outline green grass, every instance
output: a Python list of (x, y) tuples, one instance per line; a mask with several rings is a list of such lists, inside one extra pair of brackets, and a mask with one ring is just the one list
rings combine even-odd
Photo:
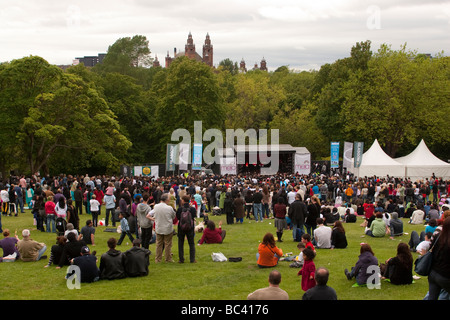
[[(213, 221), (223, 220), (223, 227), (227, 232), (226, 238), (223, 244), (206, 244), (196, 247), (197, 264), (154, 263), (155, 244), (150, 244), (150, 274), (145, 278), (129, 278), (110, 281), (104, 280), (89, 284), (81, 284), (81, 290), (68, 290), (64, 276), (67, 268), (55, 269), (55, 266), (44, 268), (48, 261), (28, 262), (0, 263), (0, 271), (3, 288), (0, 292), (0, 300), (65, 300), (72, 299), (97, 300), (245, 300), (248, 294), (257, 289), (268, 285), (267, 280), (270, 269), (261, 269), (257, 267), (255, 257), (258, 245), (266, 232), (276, 234), (273, 219), (266, 220), (262, 223), (246, 220), (241, 224), (227, 225), (225, 216), (214, 216)], [(426, 277), (422, 277), (410, 285), (396, 286), (384, 281), (381, 282), (381, 289), (369, 289), (365, 287), (352, 288), (354, 281), (348, 281), (344, 274), (344, 268), (349, 269), (356, 263), (361, 241), (371, 245), (378, 260), (382, 262), (396, 254), (396, 247), (400, 241), (408, 242), (412, 230), (423, 231), (425, 226), (409, 225), (404, 218), (404, 230), (407, 234), (392, 240), (387, 237), (381, 238), (363, 237), (364, 230), (360, 225), (362, 218), (358, 218), (358, 223), (344, 224), (349, 244), (348, 249), (319, 250), (315, 259), (316, 267), (323, 266), (330, 270), (330, 279), (328, 284), (336, 289), (339, 300), (422, 300), (428, 290), (428, 283)], [(48, 248), (46, 254), (50, 256), (50, 248), (55, 243), (56, 235), (52, 233), (43, 233), (36, 230), (30, 210), (18, 217), (2, 217), (3, 229), (8, 228), (13, 235), (16, 228), (20, 236), (22, 229), (30, 228), (33, 240), (46, 243)], [(298, 269), (289, 267), (290, 262), (280, 261), (276, 268), (282, 273), (281, 287), (288, 292), (290, 299), (301, 299), (303, 294), (300, 284), (301, 279), (297, 275)], [(119, 234), (104, 232), (105, 227), (98, 227), (96, 233), (96, 246), (90, 250), (96, 250), (98, 256), (107, 251), (106, 240), (112, 236), (119, 238)], [(292, 241), (292, 233), (287, 229), (283, 236), (283, 242), (278, 244), (284, 253), (290, 252), (297, 253), (296, 242)], [(227, 257), (242, 257), (242, 262), (212, 262), (211, 252), (221, 252)], [(132, 246), (127, 237), (117, 249), (124, 251)], [(178, 261), (177, 237), (174, 237), (173, 252), (174, 260)], [(82, 227), (90, 215), (82, 214), (80, 223)], [(188, 246), (185, 240), (185, 258), (188, 262)], [(197, 233), (196, 241), (201, 237)], [(104, 211), (99, 218), (104, 218)]]

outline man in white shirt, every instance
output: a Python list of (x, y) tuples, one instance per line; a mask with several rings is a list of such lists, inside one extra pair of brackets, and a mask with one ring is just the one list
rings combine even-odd
[(289, 187), (289, 191), (287, 195), (288, 206), (293, 202), (295, 201), (296, 191), (291, 188), (293, 187)]
[(331, 238), (332, 230), (331, 228), (324, 225), (324, 221), (323, 218), (319, 218), (318, 217), (317, 222), (318, 227), (314, 230), (314, 239), (313, 243), (316, 248), (326, 249), (330, 249), (331, 247)]
[(161, 196), (161, 202), (155, 205), (153, 214), (155, 221), (156, 245), (155, 263), (161, 262), (162, 260), (163, 251), (165, 251), (165, 262), (173, 262), (171, 248), (172, 250), (173, 226), (173, 220), (176, 215), (176, 213), (173, 207), (169, 205), (169, 201), (170, 201), (168, 193), (163, 193)]

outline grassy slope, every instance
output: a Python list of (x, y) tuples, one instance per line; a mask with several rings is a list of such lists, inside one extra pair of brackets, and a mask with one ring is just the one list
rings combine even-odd
[[(1, 300), (43, 300), (47, 299), (120, 300), (127, 299), (142, 300), (243, 300), (251, 292), (259, 288), (267, 286), (268, 269), (259, 269), (256, 264), (255, 254), (259, 243), (266, 232), (276, 233), (273, 220), (266, 220), (262, 223), (246, 220), (242, 224), (225, 225), (225, 216), (211, 218), (217, 222), (223, 220), (223, 228), (227, 230), (227, 235), (224, 243), (196, 246), (198, 263), (194, 264), (187, 263), (183, 264), (154, 263), (155, 244), (151, 244), (150, 275), (143, 278), (132, 278), (110, 281), (101, 281), (91, 284), (81, 284), (81, 290), (69, 290), (64, 279), (66, 268), (57, 269), (53, 266), (46, 268), (47, 260), (33, 263), (26, 263), (19, 261), (12, 263), (0, 263), (0, 271), (3, 287), (0, 296)], [(382, 281), (381, 289), (353, 288), (354, 281), (348, 281), (344, 274), (344, 268), (350, 269), (356, 262), (359, 251), (359, 244), (364, 241), (371, 245), (379, 261), (383, 262), (396, 253), (396, 247), (399, 241), (408, 242), (411, 230), (422, 231), (425, 226), (411, 226), (404, 220), (405, 235), (392, 240), (387, 237), (379, 239), (363, 236), (363, 228), (359, 226), (363, 218), (359, 218), (356, 224), (345, 224), (349, 245), (348, 249), (319, 250), (315, 260), (316, 267), (325, 266), (330, 270), (329, 285), (336, 289), (339, 300), (422, 300), (428, 290), (427, 278), (423, 277), (410, 286), (398, 286)], [(19, 236), (24, 228), (31, 228), (32, 238), (40, 242), (45, 242), (48, 248), (46, 254), (50, 256), (50, 248), (55, 242), (56, 235), (35, 230), (30, 210), (18, 217), (2, 217), (3, 229), (8, 228), (13, 232), (17, 228)], [(297, 273), (298, 269), (290, 268), (288, 262), (281, 261), (277, 267), (282, 273), (281, 287), (288, 292), (290, 299), (301, 299), (303, 293)], [(119, 234), (103, 232), (105, 227), (98, 227), (96, 234), (96, 246), (90, 250), (96, 250), (98, 257), (107, 250), (106, 241), (111, 235), (119, 239)], [(285, 253), (290, 252), (297, 253), (296, 242), (292, 241), (291, 231), (286, 230), (279, 246)], [(222, 252), (228, 257), (243, 257), (242, 262), (212, 262), (211, 252)], [(174, 245), (172, 249), (175, 261), (178, 260), (177, 238), (174, 236)], [(118, 249), (125, 252), (130, 246), (127, 237)], [(81, 218), (81, 226), (91, 216), (84, 214)], [(185, 241), (185, 257), (188, 261), (188, 245)], [(104, 212), (99, 218), (104, 218)]]

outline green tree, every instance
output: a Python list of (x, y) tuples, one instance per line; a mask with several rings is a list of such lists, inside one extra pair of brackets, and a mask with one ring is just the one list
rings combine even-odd
[(184, 57), (180, 57), (173, 61), (168, 69), (157, 73), (151, 91), (151, 95), (156, 101), (156, 106), (154, 122), (154, 126), (158, 137), (157, 141), (159, 148), (159, 161), (163, 160), (165, 156), (165, 152), (166, 144), (170, 142), (171, 135), (174, 130), (180, 128), (186, 129), (193, 134), (194, 125), (194, 121), (202, 121), (202, 129), (205, 130), (211, 128), (222, 130), (225, 117), (225, 111), (223, 99), (217, 77), (212, 68), (200, 62)]
[(39, 57), (29, 57), (12, 61), (3, 71), (1, 77), (6, 76), (7, 80), (3, 83), (4, 87), (0, 95), (0, 103), (2, 110), (9, 115), (8, 124), (11, 128), (10, 138), (14, 140), (14, 145), (1, 146), (11, 152), (12, 148), (22, 156), (16, 160), (18, 166), (25, 163), (28, 167), (30, 174), (39, 171), (49, 172), (48, 163), (55, 155), (71, 152), (83, 153), (91, 157), (91, 162), (103, 164), (106, 168), (110, 169), (119, 164), (119, 159), (115, 153), (116, 147), (128, 149), (131, 143), (120, 133), (120, 127), (106, 103), (99, 95), (96, 89), (76, 74), (66, 73)]
[(441, 143), (448, 140), (448, 129), (444, 119), (450, 109), (448, 87), (449, 89), (448, 66), (441, 60), (416, 59), (417, 53), (406, 49), (406, 45), (396, 52), (387, 45), (382, 45), (378, 51), (369, 62), (367, 71), (354, 72), (350, 76), (342, 92), (345, 98), (339, 118), (341, 122), (345, 124), (343, 128), (344, 137), (360, 139), (370, 144), (376, 137), (390, 156), (395, 157), (399, 149), (405, 145), (416, 145), (424, 135), (428, 137), (434, 142)]

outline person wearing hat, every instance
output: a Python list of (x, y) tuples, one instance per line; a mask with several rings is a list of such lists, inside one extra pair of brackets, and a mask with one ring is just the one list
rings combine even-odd
[(17, 242), (18, 251), (19, 249), (20, 259), (25, 262), (36, 261), (41, 259), (45, 259), (48, 257), (43, 255), (47, 248), (45, 243), (40, 243), (30, 238), (30, 230), (24, 229), (22, 232), (23, 239)]
[(74, 230), (74, 225), (72, 223), (68, 223), (66, 227), (68, 229), (65, 232), (64, 236), (67, 238), (68, 233), (72, 233), (71, 232), (75, 234), (78, 239), (78, 235), (79, 235), (77, 230), (75, 228)]
[[(81, 255), (74, 258), (70, 261), (72, 265), (78, 266), (80, 270), (80, 275), (81, 277), (80, 282), (84, 283), (88, 283), (98, 281), (100, 276), (99, 270), (97, 266), (97, 258), (95, 255), (95, 250), (92, 255), (88, 246), (83, 246), (81, 249)], [(70, 275), (68, 274), (66, 278)]]

